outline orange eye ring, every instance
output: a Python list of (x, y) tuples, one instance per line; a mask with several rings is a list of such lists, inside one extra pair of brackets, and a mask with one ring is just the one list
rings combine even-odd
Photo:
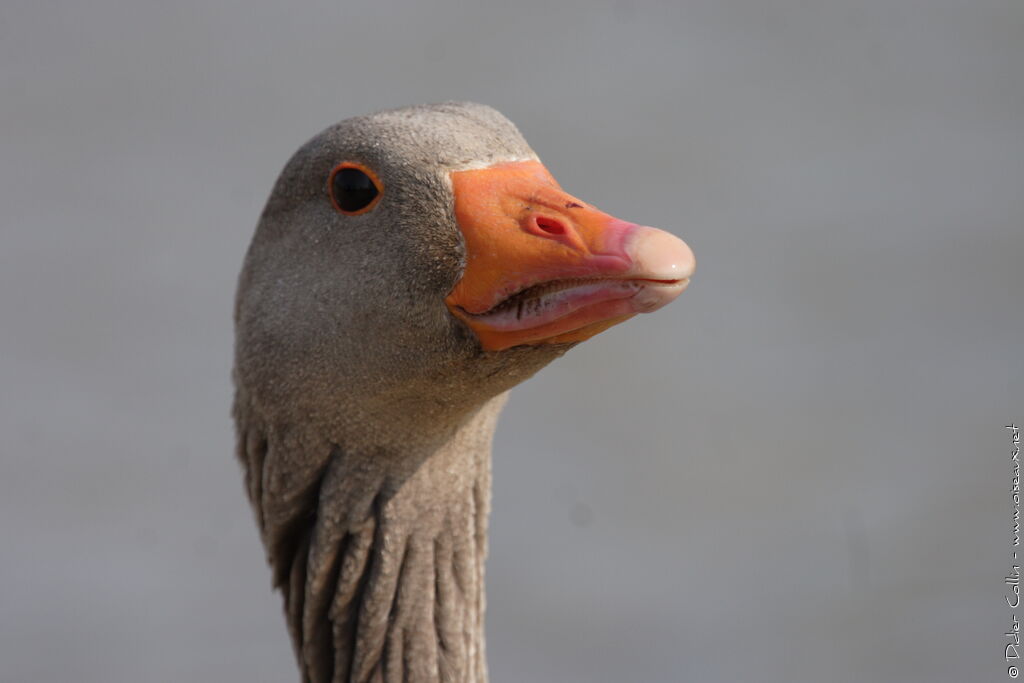
[(369, 212), (376, 206), (383, 194), (383, 186), (378, 177), (371, 169), (359, 163), (346, 161), (334, 167), (328, 177), (327, 184), (327, 191), (333, 207), (340, 213), (353, 216)]

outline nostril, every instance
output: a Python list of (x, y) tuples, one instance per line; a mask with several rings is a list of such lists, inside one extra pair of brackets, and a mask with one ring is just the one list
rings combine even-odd
[(536, 217), (536, 225), (544, 232), (551, 235), (565, 235), (567, 231), (565, 226), (558, 220), (552, 218), (541, 216)]

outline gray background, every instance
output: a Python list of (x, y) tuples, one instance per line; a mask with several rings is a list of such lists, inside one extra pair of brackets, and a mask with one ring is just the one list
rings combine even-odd
[(676, 304), (589, 341), (515, 392), (497, 433), (488, 616), (490, 664), (494, 681), (958, 682), (1008, 680), (1002, 657), (1011, 618), (1002, 581), (1010, 566), (1009, 420), (1024, 421), (1024, 2), (967, 0), (591, 2), (418, 3), (82, 2), (3, 0), (0, 15), (0, 676), (3, 682), (295, 681), (284, 625), (233, 458), (229, 417), (230, 305), (240, 261), (269, 188), (291, 151), (321, 128), (343, 117), (410, 103), (466, 98), (493, 104), (515, 121), (566, 189), (619, 217), (668, 228), (691, 243), (700, 262), (693, 286)]

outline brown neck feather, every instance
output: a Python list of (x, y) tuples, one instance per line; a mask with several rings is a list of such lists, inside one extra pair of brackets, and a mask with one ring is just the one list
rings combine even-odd
[(487, 680), (483, 631), (484, 593), (483, 584), (491, 479), (491, 439), (504, 396), (497, 397), (458, 426), (438, 445), (403, 453), (331, 444), (295, 429), (274, 429), (256, 420), (239, 396), (235, 409), (240, 427), (239, 454), (246, 467), (249, 493), (255, 507), (275, 579), (284, 596), (286, 617), (305, 682), (379, 681), (454, 681), (480, 683)]

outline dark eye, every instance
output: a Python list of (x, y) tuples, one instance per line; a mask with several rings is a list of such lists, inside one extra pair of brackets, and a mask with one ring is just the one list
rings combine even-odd
[(337, 209), (346, 214), (356, 214), (368, 211), (374, 206), (381, 193), (378, 181), (368, 171), (352, 163), (344, 163), (335, 168), (332, 172), (329, 182), (332, 201)]

